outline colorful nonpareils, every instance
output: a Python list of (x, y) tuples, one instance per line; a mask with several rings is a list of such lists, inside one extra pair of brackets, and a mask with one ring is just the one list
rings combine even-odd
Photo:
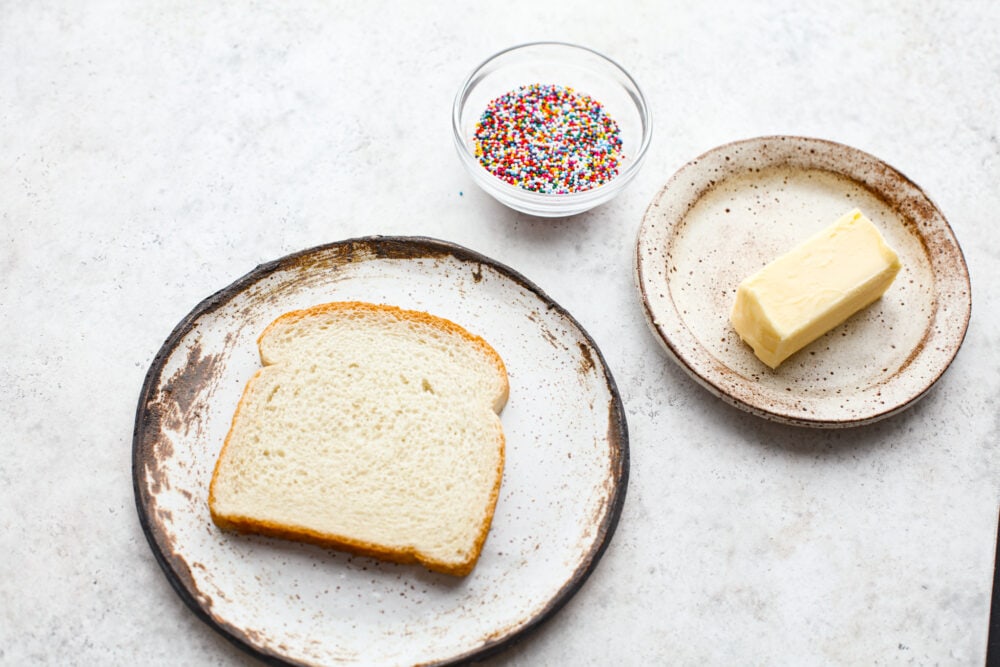
[(597, 101), (570, 88), (556, 85), (530, 84), (491, 100), (475, 128), (474, 145), (475, 155), (481, 165), (493, 175), (510, 184), (529, 191), (547, 194), (566, 194), (585, 191), (608, 182), (617, 176), (623, 159), (621, 133), (617, 124)]

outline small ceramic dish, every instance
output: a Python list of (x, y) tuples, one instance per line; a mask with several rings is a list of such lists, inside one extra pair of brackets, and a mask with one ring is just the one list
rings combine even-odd
[[(716, 148), (681, 167), (654, 199), (644, 216), (637, 242), (636, 277), (649, 323), (669, 354), (709, 391), (737, 407), (778, 422), (819, 427), (853, 426), (873, 422), (905, 409), (926, 393), (948, 367), (964, 339), (972, 307), (969, 274), (959, 245), (944, 216), (920, 188), (898, 171), (869, 154), (844, 145), (818, 139), (778, 136), (739, 141)], [(882, 298), (771, 370), (754, 355), (728, 322), (738, 282), (853, 208), (859, 208), (873, 221), (901, 258), (902, 270)]]
[[(639, 170), (649, 146), (652, 134), (652, 125), (644, 94), (632, 77), (615, 62), (588, 48), (565, 43), (540, 42), (516, 46), (497, 53), (475, 68), (460, 88), (454, 102), (452, 120), (454, 141), (462, 163), (478, 185), (497, 200), (513, 209), (536, 216), (559, 217), (580, 213), (606, 202), (621, 192)], [(623, 159), (616, 176), (603, 184), (586, 190), (557, 195), (534, 192), (501, 180), (481, 165), (475, 154), (474, 139), (477, 124), (490, 102), (510, 92), (531, 84), (555, 85), (570, 88), (599, 102), (619, 126)]]

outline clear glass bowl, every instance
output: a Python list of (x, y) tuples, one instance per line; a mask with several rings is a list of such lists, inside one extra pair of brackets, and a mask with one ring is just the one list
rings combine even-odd
[[(633, 178), (641, 166), (651, 140), (652, 124), (644, 94), (632, 77), (615, 62), (593, 50), (572, 44), (555, 42), (538, 42), (511, 47), (492, 56), (477, 67), (460, 88), (454, 102), (452, 123), (454, 139), (461, 161), (477, 184), (495, 199), (516, 210), (536, 216), (559, 217), (577, 214), (606, 202), (618, 194)], [(623, 160), (618, 174), (612, 180), (588, 190), (563, 194), (549, 194), (530, 191), (508, 183), (493, 175), (480, 164), (474, 153), (474, 136), (476, 125), (489, 102), (509, 92), (533, 83), (569, 87), (596, 100), (617, 123), (621, 132)]]

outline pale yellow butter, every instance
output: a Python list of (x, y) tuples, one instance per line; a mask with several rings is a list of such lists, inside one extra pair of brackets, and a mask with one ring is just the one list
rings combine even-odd
[(774, 369), (790, 356), (880, 297), (893, 281), (901, 266), (898, 256), (867, 217), (855, 208), (830, 226), (769, 264), (740, 283), (730, 317), (732, 324), (741, 337), (764, 363)]

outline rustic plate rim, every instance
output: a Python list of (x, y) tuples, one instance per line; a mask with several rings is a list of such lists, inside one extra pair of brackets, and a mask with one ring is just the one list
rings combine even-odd
[[(846, 144), (828, 139), (798, 135), (763, 135), (723, 143), (703, 152), (678, 168), (652, 198), (644, 212), (637, 236), (633, 258), (633, 276), (648, 327), (670, 358), (701, 386), (728, 404), (767, 420), (788, 425), (818, 428), (841, 428), (867, 425), (895, 415), (911, 407), (928, 393), (952, 364), (966, 337), (971, 317), (972, 305), (971, 279), (964, 253), (952, 227), (938, 205), (920, 186), (898, 169), (873, 154)], [(920, 389), (912, 392), (906, 400), (881, 410), (871, 411), (861, 416), (840, 418), (802, 416), (787, 414), (735, 396), (694, 367), (667, 334), (656, 324), (644, 277), (642, 252), (652, 211), (669, 190), (678, 183), (700, 162), (722, 152), (770, 142), (786, 142), (812, 144), (853, 154), (883, 169), (924, 199), (936, 215), (953, 245), (957, 259), (955, 266), (959, 271), (966, 295), (960, 324), (955, 330), (959, 332), (945, 359)], [(846, 171), (833, 171), (839, 175), (856, 182), (855, 178)], [(873, 192), (876, 196), (885, 197), (883, 192)], [(926, 239), (917, 227), (922, 242)], [(701, 192), (706, 192), (712, 187), (708, 185)], [(670, 229), (677, 225), (671, 221)], [(700, 176), (697, 180), (708, 181)]]
[(236, 647), (268, 664), (277, 665), (299, 665), (303, 664), (250, 643), (243, 634), (209, 614), (188, 587), (183, 574), (177, 571), (165, 553), (149, 517), (150, 493), (141, 480), (144, 457), (143, 424), (148, 415), (147, 407), (166, 363), (178, 344), (194, 327), (199, 318), (216, 310), (258, 280), (312, 254), (321, 254), (338, 248), (369, 247), (388, 253), (418, 245), (465, 262), (483, 263), (535, 294), (550, 311), (555, 311), (577, 329), (597, 356), (610, 396), (609, 432), (612, 490), (604, 517), (596, 529), (590, 548), (570, 577), (529, 620), (512, 632), (507, 632), (465, 652), (430, 664), (442, 666), (460, 664), (493, 656), (508, 649), (536, 631), (567, 604), (592, 574), (613, 538), (623, 510), (630, 472), (629, 436), (626, 415), (618, 387), (603, 354), (590, 334), (568, 311), (524, 275), (505, 264), (461, 245), (428, 236), (369, 235), (322, 244), (294, 252), (261, 264), (199, 302), (173, 329), (155, 355), (146, 373), (140, 393), (134, 422), (132, 446), (132, 472), (133, 492), (141, 527), (156, 560), (174, 590), (196, 616)]

